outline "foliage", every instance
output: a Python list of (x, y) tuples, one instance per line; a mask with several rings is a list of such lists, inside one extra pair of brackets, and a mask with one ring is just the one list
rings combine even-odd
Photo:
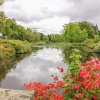
[(18, 40), (0, 40), (0, 44), (7, 47), (12, 48), (14, 49), (16, 54), (19, 53), (24, 53), (28, 52), (32, 50), (31, 45), (30, 43), (23, 41), (25, 42)]
[(80, 25), (79, 27), (78, 23), (70, 23), (68, 24), (67, 24), (64, 26), (63, 33), (66, 43), (67, 42), (75, 43), (82, 42), (88, 38), (87, 31), (85, 29), (81, 30)]
[(46, 45), (46, 42), (44, 41), (39, 41), (41, 42), (36, 42), (35, 45)]
[(97, 25), (93, 25), (93, 24), (89, 22), (84, 21), (82, 22), (75, 22), (67, 24), (64, 25), (63, 34), (66, 42), (72, 42), (70, 43), (77, 42), (82, 42), (87, 39), (94, 39), (96, 43), (97, 42), (100, 41), (100, 32)]
[(7, 17), (6, 16), (3, 12), (0, 12), (0, 31), (3, 35), (4, 38), (9, 39), (13, 39), (25, 41), (26, 40), (30, 42), (34, 42), (42, 40), (40, 41), (42, 41), (44, 36), (43, 34), (28, 28), (27, 29), (24, 27), (20, 25), (18, 25), (14, 19), (10, 19)]
[[(34, 82), (24, 85), (26, 86), (28, 90), (34, 90), (34, 100), (99, 100), (100, 98), (100, 66), (100, 59), (99, 59), (92, 57), (91, 56), (91, 60), (84, 62), (86, 63), (81, 64), (80, 58), (81, 59), (80, 51), (76, 49), (75, 48), (70, 56), (71, 62), (68, 68), (68, 70), (65, 74), (63, 78), (63, 81), (59, 81), (58, 77), (54, 75), (52, 75), (53, 79), (54, 79), (54, 83), (51, 83), (47, 85), (45, 85), (39, 82)], [(59, 67), (57, 67), (60, 72), (63, 73), (64, 71), (64, 69)], [(64, 91), (59, 93), (58, 92), (59, 90)]]
[(98, 42), (100, 42), (100, 36), (99, 35), (95, 35), (94, 41), (97, 43)]
[(90, 48), (93, 48), (95, 43), (93, 39), (88, 39), (84, 41), (83, 44)]
[(92, 23), (84, 21), (82, 22), (80, 22), (78, 23), (81, 29), (81, 30), (86, 29), (86, 30), (88, 34), (88, 38), (94, 38), (96, 34), (97, 36), (99, 34), (98, 30), (98, 26), (96, 25), (95, 27)]
[(69, 58), (70, 58), (70, 62), (71, 62), (69, 65), (69, 69), (72, 74), (77, 75), (79, 73), (77, 73), (79, 68), (81, 64), (81, 60), (80, 60), (82, 57), (79, 50), (77, 49), (73, 49), (71, 54)]
[[(54, 82), (47, 85), (42, 84), (44, 83), (38, 82), (33, 82), (28, 84), (24, 84), (24, 85), (27, 89), (28, 90), (34, 90), (34, 95), (33, 100), (63, 100), (63, 96), (59, 93), (56, 93), (60, 90), (62, 90), (60, 89), (64, 86), (64, 82), (58, 80), (58, 77), (54, 75), (52, 75), (52, 76), (54, 80)], [(65, 71), (64, 70), (63, 68), (59, 68), (58, 66), (58, 70), (61, 72)]]
[(94, 52), (96, 52), (100, 53), (100, 42), (99, 42), (95, 44), (94, 48)]
[(55, 43), (56, 42), (63, 42), (64, 41), (63, 36), (62, 34), (52, 34), (50, 35), (51, 39), (51, 42)]
[(14, 55), (15, 53), (14, 49), (6, 46), (7, 45), (0, 45), (0, 59)]
[(100, 90), (100, 72), (99, 74), (100, 68), (100, 60), (98, 59), (92, 58), (92, 60), (91, 61), (87, 61), (79, 68), (77, 72), (78, 74), (79, 75), (75, 76), (71, 73), (71, 75), (69, 72), (68, 77), (68, 78), (66, 82), (65, 91), (66, 91), (65, 96), (65, 98), (69, 98), (66, 100), (69, 100), (73, 98), (75, 100), (99, 100), (100, 98), (100, 94), (99, 96)]
[[(86, 46), (88, 45), (83, 43), (81, 44), (77, 44), (77, 46), (74, 42), (73, 44), (71, 43), (68, 45), (64, 46), (64, 48), (62, 49), (64, 56), (64, 62), (70, 65), (71, 61), (71, 59), (69, 59), (71, 54), (73, 50), (74, 49), (78, 49), (79, 50), (81, 55), (82, 55), (82, 56), (81, 60), (80, 58), (81, 62), (87, 61), (85, 60), (89, 60), (87, 59), (91, 56), (96, 56), (96, 54), (92, 51), (94, 50)], [(83, 56), (84, 56), (84, 57), (83, 58)]]

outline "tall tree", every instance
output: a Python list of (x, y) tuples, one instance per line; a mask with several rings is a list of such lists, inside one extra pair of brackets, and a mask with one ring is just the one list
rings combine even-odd
[(78, 23), (68, 23), (70, 24), (66, 24), (64, 25), (63, 34), (66, 42), (73, 42), (71, 43), (76, 42), (81, 42), (85, 40), (86, 38), (87, 40), (88, 34), (87, 36), (87, 31), (85, 29), (81, 30), (80, 25), (79, 27)]
[(51, 42), (63, 42), (63, 35), (61, 34), (51, 34)]
[(96, 28), (92, 23), (84, 21), (82, 22), (80, 22), (78, 23), (80, 27), (82, 30), (85, 29), (86, 29), (86, 30), (88, 34), (89, 39), (90, 38), (94, 38), (96, 34), (97, 36), (98, 32), (97, 34), (97, 28), (96, 30), (97, 26)]

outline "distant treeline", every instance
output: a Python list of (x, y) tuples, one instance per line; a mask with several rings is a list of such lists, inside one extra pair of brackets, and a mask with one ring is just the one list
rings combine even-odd
[(33, 42), (44, 41), (48, 43), (49, 42), (72, 42), (70, 43), (82, 42), (86, 40), (87, 39), (94, 39), (98, 41), (100, 40), (99, 37), (100, 39), (100, 32), (97, 25), (93, 25), (92, 23), (84, 21), (85, 22), (71, 22), (67, 24), (65, 24), (63, 29), (61, 33), (59, 34), (53, 34), (45, 35), (42, 33), (38, 32), (35, 30), (28, 28), (23, 27), (23, 26), (17, 24), (15, 20), (13, 19), (8, 18), (3, 12), (0, 12), (0, 33), (2, 34), (2, 38), (7, 39), (12, 39), (25, 41), (25, 40), (29, 42)]
[(2, 37), (7, 39), (11, 39), (22, 40), (22, 41), (26, 40), (30, 42), (33, 42), (43, 40), (44, 36), (42, 33), (36, 32), (36, 31), (29, 28), (26, 29), (26, 28), (20, 25), (18, 25), (14, 19), (11, 19), (7, 17), (6, 16), (3, 12), (0, 12), (0, 32), (2, 33)]

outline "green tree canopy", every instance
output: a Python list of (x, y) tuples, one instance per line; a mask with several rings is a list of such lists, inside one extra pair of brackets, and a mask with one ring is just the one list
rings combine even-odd
[(49, 35), (51, 36), (51, 42), (63, 42), (63, 35), (61, 34), (53, 34)]
[(94, 38), (94, 36), (99, 34), (98, 30), (98, 26), (96, 25), (95, 27), (92, 23), (84, 21), (82, 22), (80, 22), (78, 23), (82, 31), (84, 29), (87, 31), (89, 39), (90, 38)]
[(70, 43), (77, 42), (81, 42), (87, 39), (88, 36), (87, 33), (86, 29), (84, 29), (82, 30), (78, 24), (79, 23), (74, 23), (76, 22), (67, 24), (64, 25), (63, 34), (66, 42), (72, 42)]
[(20, 25), (18, 25), (14, 19), (10, 19), (6, 17), (6, 15), (2, 12), (0, 12), (0, 31), (3, 35), (3, 37), (9, 39), (13, 39), (22, 40), (22, 41), (26, 40), (30, 42), (34, 42), (42, 40), (44, 35), (43, 34), (36, 31), (31, 30), (33, 29), (26, 28)]

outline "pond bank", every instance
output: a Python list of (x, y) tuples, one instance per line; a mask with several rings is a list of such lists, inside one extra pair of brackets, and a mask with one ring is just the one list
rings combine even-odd
[(32, 100), (32, 96), (33, 92), (29, 91), (24, 91), (26, 90), (22, 91), (24, 90), (16, 90), (4, 89), (0, 88), (0, 100)]

